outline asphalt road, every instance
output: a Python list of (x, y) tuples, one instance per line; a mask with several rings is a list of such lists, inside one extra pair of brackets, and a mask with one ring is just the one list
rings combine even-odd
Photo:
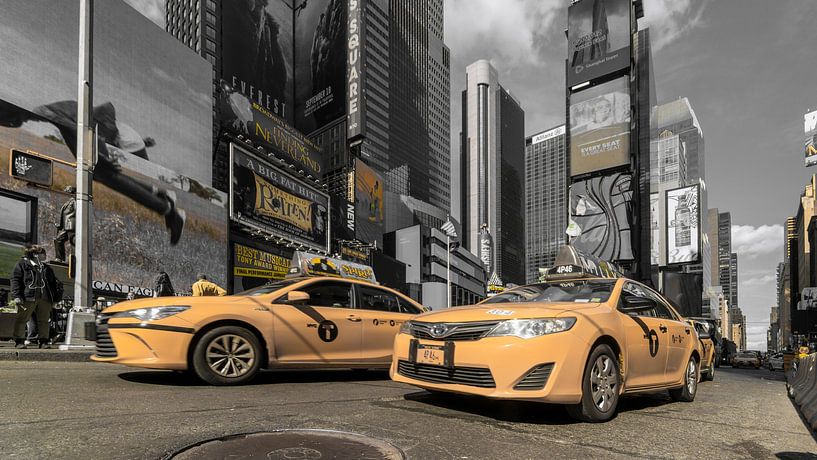
[(98, 363), (0, 362), (0, 458), (158, 458), (194, 443), (231, 434), (294, 428), (317, 428), (355, 432), (391, 442), (413, 459), (638, 458), (817, 458), (817, 444), (786, 395), (782, 372), (720, 368), (714, 382), (702, 382), (694, 403), (674, 403), (665, 395), (631, 397), (623, 399), (618, 417), (605, 424), (574, 423), (560, 407), (529, 403), (487, 401), (475, 398), (438, 396), (390, 381), (385, 373), (340, 371), (267, 372), (251, 386), (232, 388), (203, 386), (183, 375), (159, 371), (145, 371)]

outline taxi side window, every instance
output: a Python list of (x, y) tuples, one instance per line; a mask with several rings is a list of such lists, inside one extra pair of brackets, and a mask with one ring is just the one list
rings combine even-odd
[(368, 310), (372, 310), (397, 313), (401, 312), (400, 303), (396, 295), (382, 290), (366, 286), (358, 286), (360, 295), (361, 304), (360, 308)]
[(309, 294), (310, 298), (309, 305), (318, 306), (348, 308), (352, 308), (351, 284), (339, 282), (320, 282), (305, 287), (301, 290)]
[(654, 298), (648, 294), (648, 292), (637, 285), (628, 282), (622, 289), (621, 297), (619, 302), (620, 306), (625, 307), (631, 302), (633, 303), (638, 302), (651, 303), (654, 308), (643, 309), (636, 312), (627, 312), (627, 314), (631, 316), (654, 317), (659, 317), (655, 307), (656, 306), (656, 302)]
[(423, 312), (419, 309), (413, 304), (398, 295), (398, 299), (400, 303), (400, 312), (407, 314), (418, 314)]

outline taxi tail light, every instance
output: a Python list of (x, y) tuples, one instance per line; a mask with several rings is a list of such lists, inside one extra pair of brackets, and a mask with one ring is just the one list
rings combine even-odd
[(545, 387), (554, 366), (554, 363), (547, 363), (535, 367), (528, 372), (526, 376), (522, 379), (514, 386), (514, 390), (527, 391), (541, 390)]

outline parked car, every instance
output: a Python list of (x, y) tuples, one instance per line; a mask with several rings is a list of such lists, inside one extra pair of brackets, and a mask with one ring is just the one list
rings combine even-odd
[(783, 353), (774, 353), (769, 356), (767, 364), (770, 371), (780, 370), (784, 370), (784, 364)]
[(733, 357), (732, 364), (733, 367), (753, 367), (758, 370), (761, 366), (761, 361), (756, 352), (750, 351), (746, 351), (742, 352), (739, 352)]
[(709, 381), (714, 380), (714, 377), (717, 358), (715, 352), (715, 347), (711, 332), (713, 327), (707, 322), (693, 320), (689, 320), (694, 326), (699, 339), (701, 355), (701, 361), (700, 365), (701, 371), (701, 379)]

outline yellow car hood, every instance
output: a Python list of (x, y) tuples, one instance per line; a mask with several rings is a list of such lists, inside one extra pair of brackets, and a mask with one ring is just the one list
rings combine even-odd
[(480, 304), (471, 306), (455, 307), (448, 309), (426, 313), (416, 317), (412, 320), (423, 322), (457, 322), (480, 321), (537, 318), (567, 316), (589, 309), (598, 307), (601, 303), (563, 302), (552, 302), (548, 303), (510, 303)]
[(201, 297), (185, 296), (176, 296), (174, 297), (165, 297), (138, 299), (129, 301), (123, 301), (105, 309), (102, 313), (106, 314), (137, 309), (165, 306), (183, 305), (192, 307), (201, 306), (211, 306), (216, 305), (223, 306), (227, 306), (245, 301), (248, 298), (244, 296), (205, 296)]

